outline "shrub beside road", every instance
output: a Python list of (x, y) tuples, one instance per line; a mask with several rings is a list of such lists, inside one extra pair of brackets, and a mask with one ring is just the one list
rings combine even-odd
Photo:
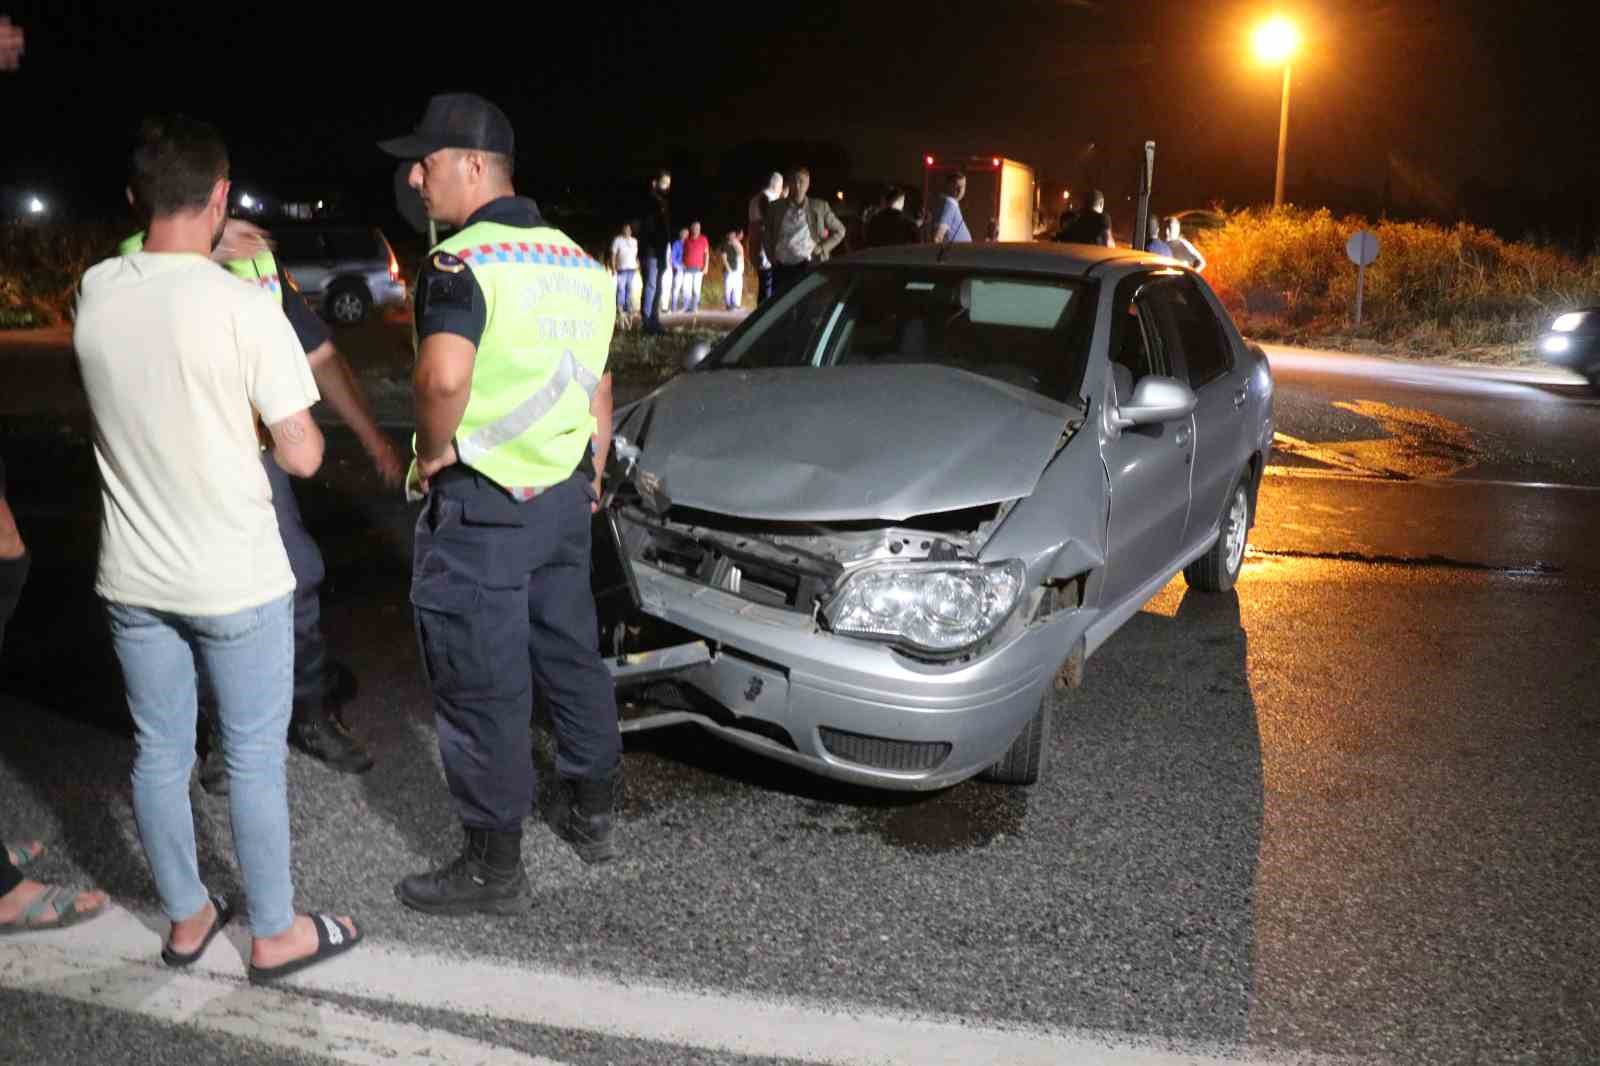
[[(1483, 229), (1464, 223), (1449, 227), (1428, 223), (1336, 218), (1326, 210), (1286, 208), (1241, 210), (1224, 216), (1224, 224), (1193, 236), (1211, 262), (1205, 274), (1247, 335), (1259, 340), (1499, 363), (1536, 361), (1531, 342), (1542, 319), (1563, 309), (1600, 300), (1600, 256), (1580, 260), (1555, 249), (1524, 242), (1508, 242)], [(1344, 253), (1348, 236), (1367, 227), (1380, 239), (1380, 256), (1366, 272), (1363, 325), (1359, 333), (1352, 326), (1357, 270)]]

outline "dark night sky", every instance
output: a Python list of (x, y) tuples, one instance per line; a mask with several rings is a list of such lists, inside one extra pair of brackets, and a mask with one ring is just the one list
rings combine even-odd
[[(1131, 177), (1133, 149), (1147, 137), (1157, 142), (1157, 200), (1172, 209), (1270, 198), (1279, 90), (1278, 74), (1248, 56), (1248, 29), (1274, 5), (1186, 0), (989, 0), (977, 3), (824, 0), (790, 5), (691, 3), (550, 5), (439, 3), (404, 14), (402, 5), (110, 5), (0, 2), (30, 39), (22, 73), (0, 78), (0, 113), (6, 133), (0, 185), (76, 185), (78, 200), (117, 199), (128, 132), (143, 112), (175, 107), (219, 122), (231, 143), (236, 181), (336, 183), (386, 189), (390, 168), (371, 142), (410, 127), (432, 91), (475, 89), (508, 110), (519, 133), (519, 184), (541, 189), (635, 179), (656, 159), (672, 158), (684, 196), (729, 197), (760, 161), (727, 153), (756, 139), (834, 142), (848, 154), (851, 174), (818, 174), (820, 183), (919, 177), (923, 151), (1009, 154), (1070, 185), (1096, 179), (1116, 195)], [(1301, 19), (1308, 43), (1294, 70), (1289, 157), (1289, 192), (1345, 185), (1377, 192), (1389, 181), (1396, 201), (1449, 214), (1465, 181), (1512, 187), (1556, 212), (1579, 214), (1600, 181), (1600, 124), (1586, 4), (1484, 2), (1480, 0), (1309, 0), (1279, 6)]]

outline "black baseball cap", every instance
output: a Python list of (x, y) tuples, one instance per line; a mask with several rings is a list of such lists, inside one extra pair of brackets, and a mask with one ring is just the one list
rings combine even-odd
[(480, 150), (509, 156), (514, 154), (514, 136), (510, 121), (501, 109), (486, 99), (471, 93), (453, 93), (432, 96), (420, 124), (410, 134), (379, 142), (380, 150), (398, 158), (416, 160), (444, 148)]

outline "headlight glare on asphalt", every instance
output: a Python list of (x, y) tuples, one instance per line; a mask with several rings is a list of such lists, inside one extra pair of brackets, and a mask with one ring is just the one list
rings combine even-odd
[(918, 650), (943, 653), (960, 650), (987, 637), (1004, 621), (1018, 602), (1026, 570), (1018, 559), (995, 564), (891, 563), (861, 569), (848, 577), (824, 612), (835, 633), (897, 642)]
[(1581, 325), (1585, 316), (1583, 312), (1572, 312), (1559, 315), (1551, 325), (1552, 332), (1565, 333), (1577, 330)]

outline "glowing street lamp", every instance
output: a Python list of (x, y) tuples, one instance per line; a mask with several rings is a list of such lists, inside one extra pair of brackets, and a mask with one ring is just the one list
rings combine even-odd
[(1274, 207), (1282, 206), (1284, 190), (1286, 145), (1292, 59), (1298, 51), (1301, 39), (1297, 27), (1286, 17), (1279, 15), (1272, 18), (1257, 28), (1253, 37), (1253, 46), (1258, 58), (1266, 64), (1283, 64), (1283, 78), (1274, 198)]
[(37, 196), (29, 196), (26, 206), (28, 213), (33, 216), (42, 216), (47, 210), (46, 204)]

